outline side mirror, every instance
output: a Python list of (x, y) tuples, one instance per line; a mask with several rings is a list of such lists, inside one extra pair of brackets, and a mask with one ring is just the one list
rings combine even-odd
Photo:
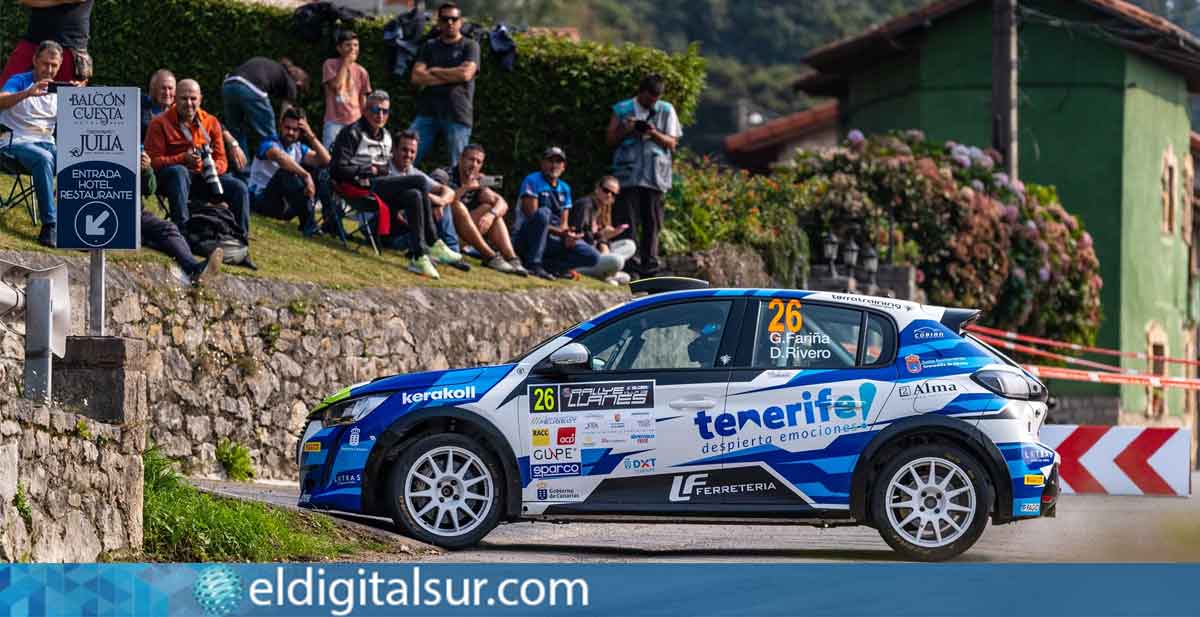
[(581, 343), (571, 343), (552, 353), (542, 367), (548, 369), (560, 372), (590, 370), (590, 352)]

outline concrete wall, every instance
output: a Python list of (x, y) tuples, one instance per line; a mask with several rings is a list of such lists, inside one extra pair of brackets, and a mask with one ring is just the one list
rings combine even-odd
[[(140, 264), (109, 266), (109, 334), (146, 340), (145, 371), (149, 403), (149, 436), (168, 456), (181, 458), (186, 473), (217, 476), (223, 473), (215, 458), (216, 446), (223, 437), (247, 446), (260, 478), (295, 479), (295, 444), (307, 412), (324, 397), (350, 384), (396, 373), (504, 362), (567, 326), (624, 300), (625, 295), (579, 289), (567, 283), (553, 289), (505, 293), (423, 288), (338, 291), (316, 286), (226, 275), (207, 288), (194, 291), (179, 287), (160, 264)], [(0, 332), (0, 393), (11, 396), (20, 377), (21, 343), (14, 336)], [(75, 334), (84, 333), (86, 263), (83, 257), (69, 257)], [(0, 251), (0, 259), (42, 266), (59, 261), (63, 257)]]

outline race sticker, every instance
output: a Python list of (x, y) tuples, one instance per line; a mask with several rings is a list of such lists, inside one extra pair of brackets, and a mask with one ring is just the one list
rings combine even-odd
[(530, 385), (528, 393), (531, 413), (581, 412), (599, 410), (617, 410), (654, 408), (654, 381), (630, 381), (628, 382), (610, 382), (552, 385)]

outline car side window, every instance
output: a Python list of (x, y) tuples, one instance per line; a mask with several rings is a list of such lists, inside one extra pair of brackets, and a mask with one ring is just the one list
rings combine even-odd
[(753, 368), (810, 369), (831, 369), (850, 368), (856, 365), (863, 313), (858, 310), (805, 303), (797, 299), (774, 298), (760, 301), (756, 327), (752, 363)]
[(891, 324), (884, 318), (876, 314), (868, 313), (865, 337), (865, 346), (862, 360), (863, 364), (868, 366), (876, 364), (891, 357), (895, 343), (894, 331)]
[(593, 370), (602, 372), (623, 370), (660, 369), (713, 368), (732, 305), (732, 301), (704, 301), (673, 304), (641, 311), (601, 327), (578, 340), (591, 353)]

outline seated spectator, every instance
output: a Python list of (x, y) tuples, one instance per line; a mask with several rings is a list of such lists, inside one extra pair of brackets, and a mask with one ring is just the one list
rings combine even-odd
[[(141, 213), (141, 227), (143, 243), (146, 247), (164, 253), (174, 260), (178, 268), (177, 276), (185, 283), (191, 285), (200, 285), (218, 272), (223, 256), (223, 249), (216, 247), (206, 260), (199, 260), (194, 257), (188, 244), (179, 231), (177, 226), (171, 222), (160, 218), (142, 208)], [(143, 152), (140, 159), (141, 167), (140, 175), (143, 195), (153, 194), (156, 190), (156, 179), (152, 169), (149, 155)]]
[(507, 255), (499, 254), (489, 246), (475, 224), (467, 207), (457, 199), (453, 189), (433, 179), (414, 166), (416, 155), (419, 145), (419, 135), (412, 131), (404, 131), (397, 134), (394, 140), (392, 168), (393, 175), (419, 175), (429, 179), (434, 186), (428, 197), (433, 206), (435, 216), (438, 220), (439, 235), (451, 248), (457, 250), (451, 239), (457, 242), (457, 237), (452, 233), (455, 229), (465, 242), (477, 251), (485, 266), (506, 273), (525, 275), (523, 268), (518, 271), (510, 262), (518, 260), (510, 244), (506, 246)]
[[(628, 228), (628, 223), (614, 227), (612, 223), (612, 208), (620, 189), (618, 180), (612, 176), (603, 176), (597, 184), (592, 194), (579, 199), (569, 211), (568, 225), (571, 230), (582, 234), (582, 239), (596, 248), (602, 256), (610, 255), (619, 259), (616, 272), (604, 280), (614, 285), (628, 284), (631, 278), (629, 274), (621, 271), (625, 261), (636, 253), (636, 244), (630, 239), (615, 239)], [(581, 269), (582, 274), (591, 274)]]
[(301, 232), (306, 236), (315, 235), (314, 198), (317, 192), (315, 179), (305, 167), (320, 168), (329, 165), (331, 157), (310, 128), (302, 110), (293, 107), (283, 111), (280, 123), (278, 140), (270, 138), (264, 140), (251, 166), (249, 187), (252, 209), (260, 214), (286, 221), (298, 216)]
[(368, 71), (357, 62), (359, 54), (359, 41), (356, 33), (349, 31), (340, 31), (336, 37), (338, 57), (328, 59), (323, 63), (322, 78), (325, 95), (325, 111), (322, 140), (326, 148), (330, 150), (338, 133), (345, 127), (356, 122), (361, 118), (366, 96), (372, 91)]
[(460, 204), (469, 214), (470, 224), (487, 243), (488, 250), (483, 250), (471, 239), (467, 237), (471, 232), (465, 221), (460, 223), (459, 208), (455, 208), (455, 225), (488, 266), (501, 271), (499, 264), (488, 258), (494, 247), (517, 275), (526, 277), (528, 273), (515, 252), (504, 217), (508, 210), (508, 203), (493, 188), (482, 186), (485, 177), (482, 173), (485, 156), (485, 150), (479, 144), (469, 144), (464, 149), (456, 166), (434, 171), (430, 176), (436, 181), (454, 190), (453, 203)]
[(520, 188), (520, 202), (515, 233), (517, 250), (530, 274), (552, 281), (557, 275), (570, 277), (572, 271), (583, 273), (603, 279), (614, 273), (616, 268), (610, 268), (615, 259), (602, 259), (595, 248), (583, 241), (583, 234), (568, 229), (568, 211), (572, 206), (571, 188), (561, 178), (566, 166), (565, 154), (560, 148), (550, 147), (543, 154), (540, 172), (535, 172), (526, 177)]
[(377, 231), (379, 236), (390, 242), (393, 235), (408, 231), (409, 271), (436, 279), (440, 276), (429, 257), (445, 262), (460, 261), (461, 255), (453, 251), (439, 238), (428, 196), (433, 189), (432, 183), (419, 176), (387, 177), (391, 157), (392, 141), (385, 128), (390, 109), (390, 96), (379, 89), (367, 97), (365, 114), (359, 121), (341, 131), (335, 141), (331, 173), (337, 192), (349, 199), (371, 199), (378, 210)]
[[(308, 79), (308, 74), (285, 57), (277, 61), (263, 57), (254, 57), (239, 66), (223, 81), (221, 92), (224, 108), (224, 116), (230, 130), (244, 152), (256, 151), (261, 142), (269, 137), (276, 137), (276, 120), (270, 97), (281, 99), (281, 109), (284, 104), (290, 106), (297, 101), (299, 92), (305, 89)], [(254, 142), (250, 143), (248, 137), (254, 137)]]
[(11, 135), (0, 143), (0, 148), (17, 160), (31, 175), (39, 208), (39, 216), (42, 224), (37, 241), (43, 246), (56, 247), (56, 231), (57, 211), (54, 188), (56, 165), (55, 133), (57, 112), (57, 94), (49, 92), (49, 87), (61, 64), (64, 52), (62, 47), (54, 41), (44, 41), (36, 49), (33, 71), (13, 75), (0, 89), (0, 123), (11, 129)]
[(248, 237), (250, 212), (248, 190), (243, 182), (229, 174), (221, 124), (215, 117), (201, 109), (202, 95), (199, 84), (194, 80), (186, 79), (179, 82), (174, 106), (151, 120), (146, 138), (145, 150), (150, 156), (157, 178), (159, 193), (167, 199), (173, 222), (181, 228), (189, 218), (188, 204), (190, 200), (227, 203), (243, 231)]

